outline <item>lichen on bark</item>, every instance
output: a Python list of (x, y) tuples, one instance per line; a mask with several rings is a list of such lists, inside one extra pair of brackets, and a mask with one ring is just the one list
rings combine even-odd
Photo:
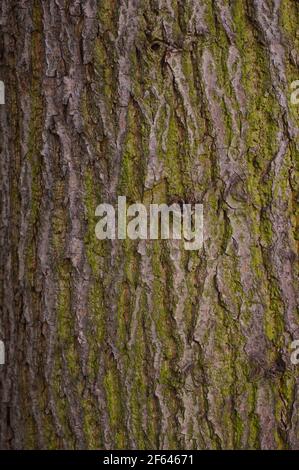
[[(0, 339), (5, 341), (7, 362), (0, 369), (0, 447), (4, 449), (96, 449), (299, 449), (298, 368), (290, 362), (290, 343), (299, 337), (298, 312), (298, 107), (290, 103), (290, 84), (299, 77), (299, 8), (297, 0), (101, 0), (1, 0), (0, 79), (5, 82), (6, 105), (0, 105), (1, 197), (1, 298)], [(201, 251), (189, 252), (174, 240), (96, 240), (94, 208), (102, 202), (116, 204), (118, 195), (126, 195), (128, 202), (163, 203), (196, 201), (204, 204), (204, 243)]]

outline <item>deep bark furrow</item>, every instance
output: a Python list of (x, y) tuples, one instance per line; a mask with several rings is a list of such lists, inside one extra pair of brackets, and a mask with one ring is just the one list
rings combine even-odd
[[(6, 364), (0, 368), (0, 448), (175, 448), (179, 449), (250, 448), (299, 448), (298, 368), (290, 362), (291, 342), (299, 338), (298, 309), (298, 106), (290, 104), (290, 84), (299, 77), (298, 1), (292, 0), (185, 0), (69, 0), (1, 1), (0, 78), (6, 85), (6, 104), (0, 105), (1, 153), (1, 302), (0, 339), (6, 343)], [(95, 235), (95, 208), (102, 202), (116, 204), (118, 196), (125, 195), (128, 203), (204, 203), (204, 245), (201, 251), (187, 251), (180, 240), (98, 240)]]

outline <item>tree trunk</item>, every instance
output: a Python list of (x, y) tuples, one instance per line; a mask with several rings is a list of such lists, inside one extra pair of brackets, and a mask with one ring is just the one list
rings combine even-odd
[[(1, 412), (0, 445), (2, 449), (259, 449), (299, 449), (299, 391), (298, 367), (291, 362), (291, 342), (299, 338), (297, 305), (298, 199), (298, 130), (298, 106), (290, 104), (291, 83), (299, 77), (299, 9), (297, 0), (1, 0), (1, 79), (5, 84), (5, 105), (1, 105), (1, 303), (0, 338), (5, 344), (6, 363), (0, 367), (0, 390)], [(120, 194), (130, 203), (200, 202), (204, 208), (204, 242), (202, 250), (188, 251), (176, 240), (97, 240), (95, 209), (103, 201), (115, 205)]]

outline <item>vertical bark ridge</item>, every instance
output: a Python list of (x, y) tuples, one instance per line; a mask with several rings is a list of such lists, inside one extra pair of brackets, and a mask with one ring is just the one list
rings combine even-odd
[[(298, 373), (290, 361), (290, 343), (298, 337), (298, 149), (298, 107), (290, 105), (290, 83), (298, 77), (298, 4), (293, 0), (262, 0), (230, 2), (226, 0), (101, 0), (43, 0), (3, 1), (1, 7), (1, 77), (6, 86), (6, 105), (1, 107), (1, 304), (0, 335), (5, 339), (7, 362), (0, 370), (0, 448), (174, 448), (178, 449), (243, 448), (298, 448)], [(101, 202), (116, 204), (118, 195), (125, 195), (129, 203), (203, 202), (204, 206), (204, 246), (200, 252), (184, 250), (182, 241), (96, 240), (94, 208)]]

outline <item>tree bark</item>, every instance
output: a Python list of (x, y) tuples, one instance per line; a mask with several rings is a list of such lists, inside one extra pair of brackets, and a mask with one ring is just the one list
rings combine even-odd
[[(292, 340), (299, 339), (298, 306), (298, 107), (290, 104), (291, 82), (299, 78), (299, 9), (297, 0), (19, 0), (1, 0), (1, 79), (5, 84), (6, 105), (0, 105), (1, 127), (1, 305), (0, 338), (5, 343), (6, 363), (0, 367), (0, 448), (5, 449), (299, 449), (298, 368), (290, 360)], [(95, 235), (95, 208), (102, 202), (116, 204), (118, 195), (126, 195), (128, 203), (169, 203), (176, 201), (204, 203), (204, 249), (188, 252), (175, 240), (98, 240)]]

